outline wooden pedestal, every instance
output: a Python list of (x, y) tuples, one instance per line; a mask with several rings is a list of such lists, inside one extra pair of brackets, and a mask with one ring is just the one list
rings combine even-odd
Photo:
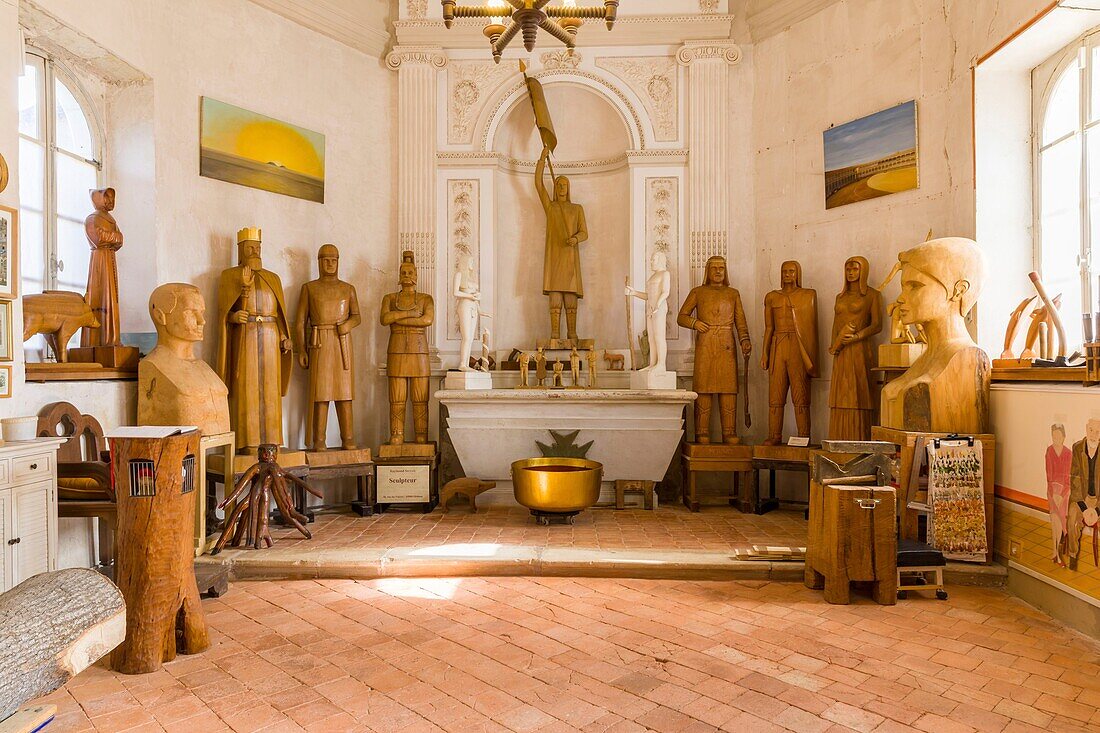
[(353, 510), (361, 516), (371, 516), (375, 510), (375, 502), (373, 488), (374, 470), (371, 449), (343, 450), (332, 449), (322, 452), (307, 452), (306, 457), (310, 470), (311, 479), (323, 480), (343, 478), (354, 478), (356, 482), (357, 498), (351, 505)]
[[(384, 445), (380, 447), (379, 454), (374, 463), (375, 468), (374, 491), (374, 511), (383, 512), (392, 507), (403, 507), (418, 509), (424, 513), (431, 512), (438, 503), (438, 455), (435, 442), (426, 444), (404, 444), (396, 446)], [(426, 467), (428, 471), (428, 501), (387, 501), (380, 495), (378, 469), (383, 467)]]
[(116, 369), (126, 371), (137, 371), (140, 353), (138, 347), (124, 346), (103, 346), (101, 347), (77, 347), (69, 349), (68, 354), (69, 362), (86, 364), (93, 363), (98, 364), (107, 369)]
[(198, 494), (196, 500), (196, 506), (194, 526), (194, 545), (196, 558), (207, 551), (207, 521), (208, 517), (207, 494), (207, 474), (208, 452), (216, 448), (220, 448), (222, 466), (231, 461), (235, 453), (235, 434), (231, 431), (225, 433), (210, 435), (203, 435), (200, 439), (198, 458)]
[(754, 472), (758, 470), (768, 471), (768, 496), (761, 496), (758, 491), (755, 501), (754, 513), (763, 514), (780, 507), (775, 492), (775, 471), (792, 471), (806, 474), (808, 482), (810, 468), (809, 463), (811, 453), (820, 446), (790, 446), (786, 445), (768, 446), (754, 446), (752, 455)]
[(831, 604), (848, 604), (850, 599), (850, 581), (873, 582), (873, 598), (881, 605), (895, 605), (897, 598), (897, 544), (895, 512), (895, 488), (875, 486), (824, 485), (812, 480), (810, 487), (810, 503), (805, 578), (805, 586), (815, 589), (824, 589), (824, 599)]
[(697, 513), (700, 509), (696, 480), (699, 473), (734, 473), (733, 482), (728, 500), (730, 505), (738, 507), (744, 513), (755, 511), (756, 495), (755, 473), (753, 469), (753, 447), (745, 445), (709, 444), (688, 443), (683, 446), (682, 459), (684, 479), (683, 501), (690, 511)]

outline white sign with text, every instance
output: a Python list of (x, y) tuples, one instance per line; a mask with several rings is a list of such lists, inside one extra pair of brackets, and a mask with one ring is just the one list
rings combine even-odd
[(430, 501), (430, 467), (417, 465), (405, 466), (384, 466), (378, 465), (376, 470), (377, 486), (377, 502), (382, 504), (391, 503), (425, 503)]

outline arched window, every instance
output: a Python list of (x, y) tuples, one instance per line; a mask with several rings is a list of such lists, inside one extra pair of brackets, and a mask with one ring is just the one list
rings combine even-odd
[(103, 134), (95, 114), (75, 78), (47, 56), (29, 50), (25, 57), (24, 75), (19, 79), (19, 180), (21, 227), (20, 267), (23, 293), (35, 293), (49, 288), (84, 292), (87, 283), (89, 248), (82, 223), (92, 209), (88, 190), (100, 187), (103, 167)]

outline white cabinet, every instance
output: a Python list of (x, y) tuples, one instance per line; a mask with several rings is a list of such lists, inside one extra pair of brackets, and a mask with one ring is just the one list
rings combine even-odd
[(11, 443), (0, 447), (0, 591), (6, 590), (34, 575), (56, 569), (57, 545), (57, 514), (56, 451), (62, 440), (43, 439), (31, 442)]

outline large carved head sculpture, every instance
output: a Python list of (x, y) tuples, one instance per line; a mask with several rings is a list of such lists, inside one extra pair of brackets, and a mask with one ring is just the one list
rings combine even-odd
[(169, 283), (157, 287), (149, 297), (149, 312), (158, 336), (158, 345), (186, 344), (193, 344), (203, 340), (205, 320), (205, 301), (199, 289), (193, 285), (185, 283)]
[(899, 254), (899, 266), (901, 271), (901, 293), (897, 300), (899, 315), (903, 324), (921, 324), (953, 317), (961, 318), (966, 316), (976, 303), (984, 280), (986, 267), (984, 254), (973, 239), (951, 237), (931, 240)]

